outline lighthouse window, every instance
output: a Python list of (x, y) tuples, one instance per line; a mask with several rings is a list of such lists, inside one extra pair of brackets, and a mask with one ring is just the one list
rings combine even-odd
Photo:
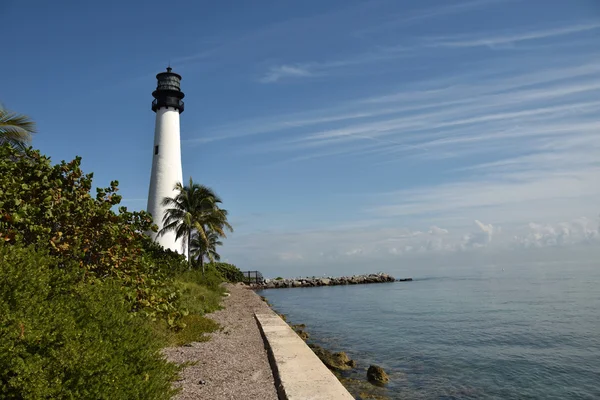
[(154, 154), (157, 155), (159, 150), (159, 146), (157, 144), (154, 149)]

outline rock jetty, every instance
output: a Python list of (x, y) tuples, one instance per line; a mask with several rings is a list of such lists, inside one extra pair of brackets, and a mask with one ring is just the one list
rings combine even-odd
[[(384, 273), (376, 273), (378, 274), (359, 275), (340, 277), (317, 277), (295, 278), (266, 279), (262, 285), (256, 285), (257, 288), (266, 289), (282, 288), (305, 287), (325, 286), (346, 285), (358, 284), (377, 283), (393, 282), (397, 281), (394, 277)], [(411, 278), (401, 280), (403, 281), (412, 280)]]

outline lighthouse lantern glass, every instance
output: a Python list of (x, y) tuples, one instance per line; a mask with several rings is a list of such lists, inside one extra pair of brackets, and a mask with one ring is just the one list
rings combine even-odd
[(179, 91), (180, 89), (180, 83), (179, 79), (175, 76), (162, 76), (158, 82), (158, 85), (157, 89), (160, 90), (172, 90)]

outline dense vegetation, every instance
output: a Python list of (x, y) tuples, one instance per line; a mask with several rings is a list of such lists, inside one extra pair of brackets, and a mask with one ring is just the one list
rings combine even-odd
[[(176, 379), (178, 368), (163, 359), (159, 351), (162, 346), (206, 339), (206, 333), (219, 327), (203, 315), (219, 308), (224, 290), (220, 283), (239, 279), (239, 270), (230, 264), (210, 263), (203, 272), (188, 268), (198, 263), (188, 264), (182, 255), (164, 249), (150, 240), (144, 233), (156, 229), (150, 215), (144, 211), (134, 212), (119, 206), (118, 182), (114, 181), (106, 188), (98, 188), (92, 197), (92, 174), (86, 174), (80, 169), (81, 158), (52, 165), (50, 158), (26, 146), (29, 135), (15, 136), (14, 132), (33, 132), (33, 127), (27, 117), (3, 118), (0, 112), (0, 398), (15, 399), (59, 398), (166, 399), (172, 396), (171, 382)], [(216, 250), (225, 229), (231, 228), (226, 219), (226, 211), (219, 208), (220, 199), (209, 189), (214, 198), (203, 200), (201, 212), (195, 212), (190, 241), (199, 234), (199, 245), (194, 248), (195, 259), (219, 259)], [(174, 227), (182, 223), (171, 217)], [(9, 127), (10, 124), (22, 125), (18, 129)]]
[(169, 398), (173, 392), (170, 386), (177, 373), (177, 368), (163, 360), (159, 353), (162, 342), (151, 333), (147, 320), (137, 314), (128, 312), (131, 306), (120, 293), (117, 280), (107, 280), (99, 285), (87, 284), (83, 270), (32, 246), (26, 247), (0, 244), (0, 355), (0, 398), (39, 399), (46, 398), (131, 399), (135, 398), (154, 399)]

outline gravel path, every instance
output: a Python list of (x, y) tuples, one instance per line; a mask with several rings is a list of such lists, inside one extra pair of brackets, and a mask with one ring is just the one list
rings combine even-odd
[(223, 399), (266, 400), (278, 400), (273, 377), (262, 337), (253, 314), (270, 309), (257, 294), (241, 285), (228, 284), (227, 289), (231, 295), (224, 300), (225, 308), (209, 315), (209, 317), (219, 323), (224, 329), (211, 335), (210, 342), (194, 343), (190, 346), (177, 347), (164, 349), (168, 360), (179, 363), (188, 362), (197, 362), (197, 364), (186, 368), (182, 374), (183, 380), (177, 383), (184, 389), (175, 399), (204, 399), (219, 400)]

